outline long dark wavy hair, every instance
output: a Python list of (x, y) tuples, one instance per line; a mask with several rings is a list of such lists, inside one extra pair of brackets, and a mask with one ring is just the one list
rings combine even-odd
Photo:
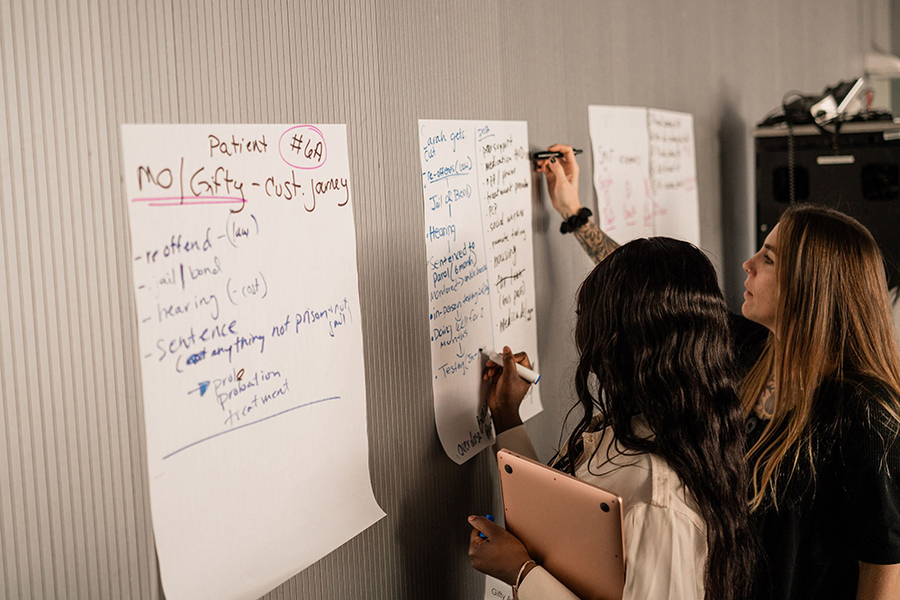
[[(743, 410), (736, 391), (728, 313), (712, 264), (700, 250), (688, 243), (665, 237), (635, 240), (617, 249), (595, 268), (582, 284), (578, 296), (578, 316), (575, 335), (580, 354), (575, 381), (579, 401), (571, 410), (583, 413), (555, 466), (574, 475), (574, 462), (583, 450), (582, 433), (588, 431), (599, 414), (601, 426), (611, 428), (619, 449), (631, 453), (652, 453), (663, 458), (691, 492), (706, 523), (708, 554), (705, 576), (706, 597), (712, 600), (736, 600), (749, 597), (756, 547), (749, 523), (747, 468), (743, 456), (745, 439)], [(631, 418), (642, 414), (654, 435), (649, 439), (635, 432)]]

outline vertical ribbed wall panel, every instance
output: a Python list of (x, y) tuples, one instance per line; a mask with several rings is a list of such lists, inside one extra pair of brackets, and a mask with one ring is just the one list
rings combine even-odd
[[(11, 225), (15, 224), (11, 214), (13, 189), (11, 177), (12, 165), (8, 157), (0, 155), (0, 282), (0, 378), (0, 397), (4, 401), (0, 407), (0, 488), (0, 551), (0, 594), (7, 598), (20, 589), (15, 557), (17, 546), (15, 521), (20, 517), (14, 505), (13, 468), (17, 464), (15, 423), (11, 407), (17, 397), (13, 371), (15, 367), (11, 329), (13, 273), (16, 258), (14, 240), (10, 239)], [(3, 148), (12, 149), (10, 120), (15, 111), (10, 106), (10, 83), (8, 79), (15, 63), (11, 55), (9, 27), (11, 23), (10, 6), (0, 4), (0, 144)]]
[[(703, 244), (720, 267), (727, 288), (740, 287), (740, 261), (750, 251), (752, 146), (748, 131), (790, 89), (813, 91), (860, 72), (863, 53), (870, 47), (884, 0), (723, 3), (712, 0), (548, 3), (537, 0), (461, 0), (451, 3), (398, 0), (374, 4), (348, 0), (0, 0), (0, 369), (0, 599), (153, 599), (161, 597), (150, 518), (136, 326), (130, 278), (128, 222), (122, 182), (119, 126), (126, 122), (347, 123), (357, 232), (373, 487), (388, 517), (265, 597), (270, 600), (347, 598), (477, 598), (483, 581), (468, 565), (466, 515), (495, 507), (494, 462), (486, 453), (459, 467), (444, 456), (435, 434), (432, 407), (417, 118), (527, 120), (532, 149), (563, 140), (588, 149), (587, 104), (646, 105), (694, 113)], [(558, 220), (543, 195), (535, 195), (534, 213), (535, 273), (545, 412), (528, 424), (542, 455), (550, 452), (571, 399), (573, 294), (590, 263), (573, 241), (557, 234)], [(595, 207), (589, 153), (583, 157), (580, 190), (587, 205)]]

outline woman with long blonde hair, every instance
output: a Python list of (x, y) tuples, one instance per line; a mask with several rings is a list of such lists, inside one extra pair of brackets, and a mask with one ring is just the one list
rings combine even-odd
[(838, 211), (812, 206), (788, 207), (758, 253), (743, 264), (747, 276), (743, 316), (770, 329), (764, 350), (743, 380), (741, 395), (748, 417), (752, 509), (757, 513), (766, 560), (757, 584), (763, 598), (900, 598), (900, 459), (900, 358), (894, 336), (882, 256), (871, 234), (860, 223)]
[[(747, 417), (751, 502), (763, 549), (755, 587), (757, 598), (784, 600), (823, 598), (879, 600), (900, 599), (900, 356), (895, 342), (882, 255), (870, 233), (853, 218), (834, 210), (804, 204), (788, 208), (760, 250), (743, 265), (747, 275), (742, 313), (746, 320), (736, 316), (732, 321), (739, 358), (746, 372), (740, 390)], [(553, 203), (590, 256), (599, 262), (618, 245), (593, 223), (573, 216), (583, 215), (577, 195), (578, 166), (569, 146), (552, 146), (563, 158), (541, 163)], [(754, 330), (753, 323), (764, 326), (762, 338)]]

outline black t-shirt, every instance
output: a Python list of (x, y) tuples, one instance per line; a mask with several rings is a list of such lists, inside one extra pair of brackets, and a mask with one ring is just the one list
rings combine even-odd
[[(900, 564), (900, 442), (897, 438), (897, 423), (874, 398), (886, 398), (887, 392), (877, 383), (858, 378), (847, 377), (841, 381), (830, 379), (823, 382), (816, 394), (814, 414), (820, 417), (811, 425), (814, 448), (814, 478), (808, 460), (800, 462), (793, 476), (785, 483), (784, 472), (780, 479), (778, 507), (765, 506), (754, 513), (761, 543), (756, 592), (758, 598), (768, 600), (855, 599), (858, 580), (858, 562), (877, 564)], [(768, 423), (751, 416), (747, 422), (749, 448), (757, 441)], [(743, 341), (736, 330), (737, 354)]]

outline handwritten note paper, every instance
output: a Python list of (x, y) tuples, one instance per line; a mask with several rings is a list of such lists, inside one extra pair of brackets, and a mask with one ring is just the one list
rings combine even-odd
[(594, 154), (594, 180), (598, 201), (598, 218), (601, 229), (621, 244), (633, 239), (653, 235), (652, 194), (650, 180), (646, 109), (625, 107), (589, 106), (589, 124)]
[(696, 245), (700, 243), (699, 228), (699, 204), (697, 186), (692, 114), (649, 109), (647, 126), (649, 141), (651, 180), (654, 202), (653, 222), (655, 235), (679, 238), (692, 242)]
[(514, 598), (511, 586), (500, 580), (485, 574), (485, 587), (484, 600), (514, 600)]
[(589, 122), (594, 158), (594, 180), (598, 201), (600, 227), (620, 244), (641, 237), (656, 235), (673, 237), (699, 244), (699, 204), (697, 192), (694, 153), (693, 120), (692, 115), (639, 107), (589, 106)]
[[(428, 277), (429, 319), (436, 428), (446, 454), (460, 465), (493, 442), (493, 431), (485, 400), (485, 389), (480, 378), (485, 359), (479, 349), (501, 351), (504, 345), (527, 353), (538, 370), (533, 264), (530, 171), (526, 122), (419, 120), (419, 136), (425, 218), (426, 257)], [(538, 391), (534, 386), (519, 411), (524, 420), (542, 411)]]
[(352, 196), (344, 125), (125, 125), (122, 132), (131, 233), (131, 257), (138, 318), (152, 517), (164, 591), (168, 599), (255, 599), (324, 556), (384, 516), (373, 496), (369, 477), (364, 376)]

